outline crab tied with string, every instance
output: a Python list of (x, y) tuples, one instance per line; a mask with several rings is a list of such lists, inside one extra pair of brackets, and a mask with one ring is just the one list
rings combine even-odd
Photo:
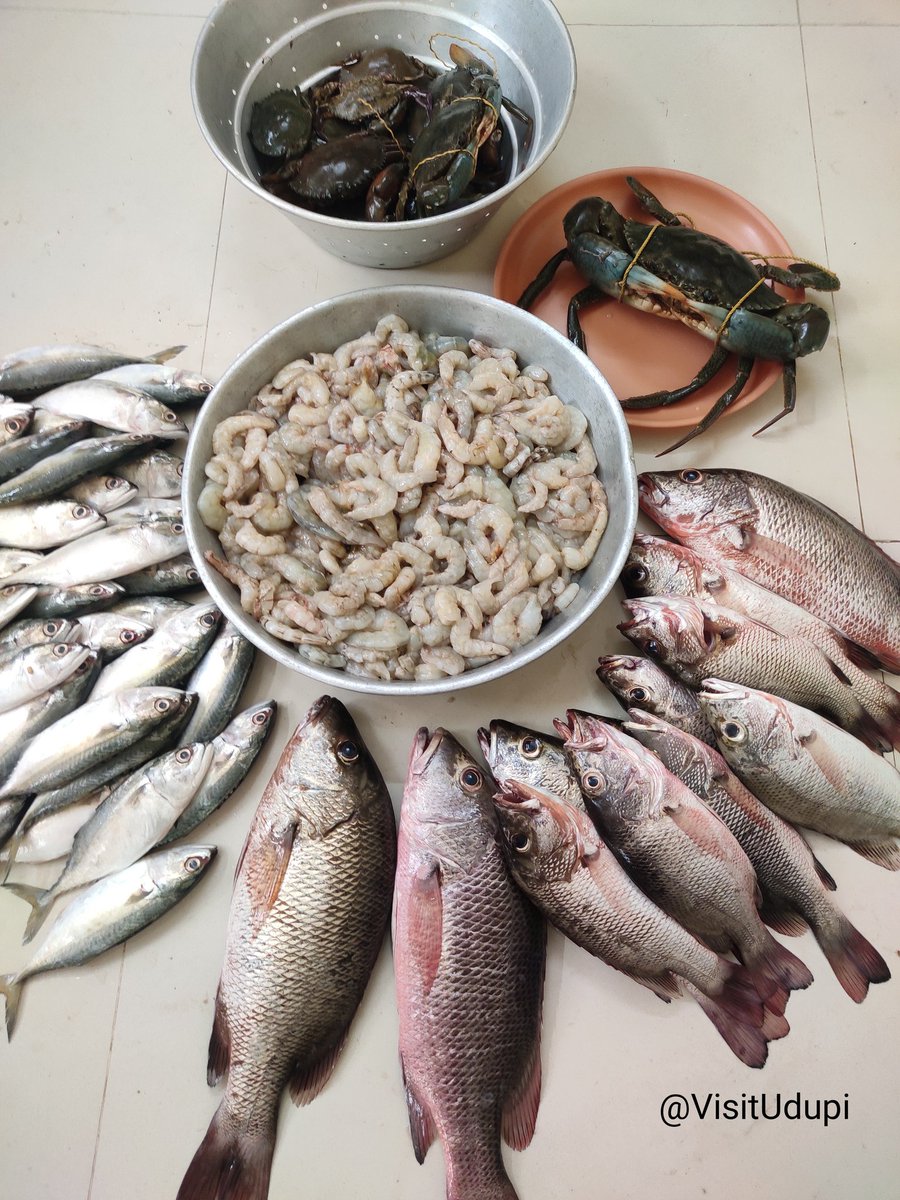
[(781, 268), (762, 255), (747, 256), (719, 238), (686, 225), (633, 176), (626, 180), (644, 210), (658, 219), (659, 225), (624, 218), (610, 202), (600, 197), (585, 197), (570, 208), (562, 222), (567, 245), (547, 262), (516, 303), (527, 310), (550, 283), (562, 262), (570, 261), (587, 282), (568, 302), (567, 335), (582, 351), (586, 349), (578, 311), (608, 295), (637, 309), (680, 321), (714, 342), (712, 354), (694, 378), (682, 387), (621, 400), (625, 410), (658, 408), (686, 398), (710, 381), (724, 365), (730, 351), (739, 355), (735, 379), (700, 421), (665, 454), (704, 432), (739, 396), (758, 357), (783, 363), (784, 401), (782, 410), (757, 432), (762, 432), (795, 408), (797, 358), (821, 349), (829, 335), (828, 312), (812, 302), (790, 303), (766, 282), (833, 292), (841, 286), (837, 276), (825, 268), (804, 260)]

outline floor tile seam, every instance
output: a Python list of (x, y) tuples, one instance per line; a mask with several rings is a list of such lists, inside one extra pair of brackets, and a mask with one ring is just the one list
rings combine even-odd
[(124, 972), (124, 968), (127, 946), (123, 945), (121, 953), (115, 1000), (112, 1018), (103, 1088), (101, 1095), (97, 1120), (97, 1127), (93, 1152), (86, 1200), (91, 1200), (98, 1157), (102, 1128), (110, 1075), (112, 1057)]
[(224, 214), (228, 183), (228, 174), (226, 171), (223, 183), (219, 218), (217, 227), (215, 251), (210, 284), (207, 311), (204, 327), (203, 340), (200, 358), (200, 371), (205, 372), (205, 361), (209, 331), (217, 274), (218, 262), (224, 218)]

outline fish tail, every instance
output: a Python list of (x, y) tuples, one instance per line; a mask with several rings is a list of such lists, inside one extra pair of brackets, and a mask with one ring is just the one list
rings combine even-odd
[(232, 1124), (228, 1118), (224, 1099), (213, 1118), (206, 1134), (188, 1168), (175, 1200), (267, 1200), (275, 1136), (274, 1122), (263, 1133), (252, 1135)]
[(8, 890), (31, 905), (32, 910), (27, 921), (23, 937), (23, 944), (30, 942), (43, 924), (55, 897), (52, 893), (52, 889), (44, 890), (34, 886), (18, 883), (5, 883)]
[(759, 993), (770, 1008), (776, 1008), (776, 996), (778, 991), (788, 992), (807, 988), (813, 981), (812, 974), (806, 965), (789, 950), (778, 942), (767, 932), (758, 954), (746, 964), (753, 975)]
[(870, 983), (884, 982), (891, 978), (889, 967), (879, 952), (850, 922), (844, 915), (840, 913), (840, 918), (827, 932), (816, 927), (814, 932), (821, 948), (841, 985), (854, 1002), (861, 1003), (866, 997)]
[(23, 986), (14, 975), (0, 976), (0, 992), (5, 998), (5, 1006), (6, 1010), (5, 1018), (8, 1041), (12, 1036), (16, 1024), (20, 999)]
[(167, 362), (181, 353), (187, 348), (185, 344), (167, 348), (147, 357), (145, 361), (149, 363), (162, 364)]
[(4, 848), (4, 858), (0, 863), (0, 886), (5, 884), (14, 865), (22, 839), (20, 835), (14, 835), (6, 844)]
[(696, 988), (689, 988), (700, 1006), (734, 1054), (748, 1066), (760, 1068), (765, 1064), (768, 1052), (767, 1015), (750, 973), (738, 963), (724, 963), (729, 972), (721, 991), (715, 997), (705, 994)]

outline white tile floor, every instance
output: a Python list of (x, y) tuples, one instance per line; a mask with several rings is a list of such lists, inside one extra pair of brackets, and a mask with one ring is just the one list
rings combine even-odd
[[(721, 181), (763, 208), (799, 251), (836, 269), (845, 285), (833, 302), (833, 334), (825, 350), (800, 364), (798, 413), (759, 440), (749, 435), (779, 404), (777, 391), (671, 459), (673, 467), (695, 462), (757, 468), (819, 496), (897, 551), (900, 311), (890, 272), (900, 257), (897, 63), (900, 59), (900, 9), (895, 0), (638, 0), (566, 0), (560, 7), (575, 32), (580, 74), (575, 114), (557, 151), (470, 248), (441, 263), (389, 277), (489, 288), (493, 261), (511, 223), (541, 194), (573, 176), (625, 163), (673, 166)], [(3, 349), (56, 340), (99, 341), (136, 351), (189, 341), (188, 360), (215, 377), (262, 331), (310, 302), (386, 278), (327, 257), (221, 170), (193, 124), (188, 83), (191, 52), (205, 15), (205, 0), (0, 0), (0, 339)], [(773, 1047), (766, 1070), (752, 1074), (730, 1057), (693, 1005), (663, 1006), (558, 937), (552, 937), (545, 1010), (545, 1090), (534, 1144), (524, 1155), (507, 1155), (521, 1197), (693, 1200), (703, 1195), (793, 1200), (897, 1197), (900, 981), (876, 988), (860, 1009), (848, 1002), (809, 935), (797, 946), (817, 975), (815, 986), (790, 1002), (791, 1036)], [(287, 736), (319, 689), (259, 661), (247, 700), (274, 694), (283, 701), (277, 731), (236, 802), (209, 825), (222, 859), (194, 897), (130, 945), (85, 968), (39, 979), (29, 986), (15, 1039), (0, 1049), (0, 1196), (26, 1200), (163, 1200), (172, 1197), (218, 1099), (205, 1086), (206, 1049), (234, 861), (255, 801)], [(437, 1148), (420, 1169), (411, 1154), (398, 1068), (390, 958), (384, 953), (332, 1083), (310, 1109), (284, 1110), (271, 1187), (271, 1200), (441, 1197), (444, 1171)], [(415, 717), (382, 700), (349, 698), (397, 800), (412, 729), (422, 721), (467, 732), (497, 714), (540, 725), (568, 704), (615, 708), (594, 685), (593, 658), (620, 646), (614, 596), (556, 657), (533, 665), (513, 680), (421, 704)], [(677, 1130), (661, 1126), (658, 1105), (670, 1092), (796, 1094), (812, 1099), (849, 1096), (849, 1120), (833, 1124), (694, 1121)], [(838, 846), (818, 841), (848, 914), (894, 964), (900, 951), (898, 880)], [(0, 893), (0, 969), (20, 964), (21, 902)], [(660, 440), (636, 437), (638, 468), (649, 465)]]

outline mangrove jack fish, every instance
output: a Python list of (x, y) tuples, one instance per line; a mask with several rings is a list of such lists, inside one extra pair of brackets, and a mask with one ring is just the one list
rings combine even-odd
[(212, 757), (212, 747), (197, 743), (164, 754), (140, 768), (116, 786), (76, 836), (64, 869), (50, 888), (28, 893), (25, 897), (32, 906), (23, 941), (30, 942), (42, 925), (58, 897), (130, 865), (155, 846), (179, 817), (198, 789)]
[(515, 1200), (516, 1193), (503, 1165), (500, 1136), (512, 1147), (520, 1150), (531, 1142), (541, 1094), (540, 1030), (546, 932), (541, 916), (514, 884), (505, 865), (492, 801), (493, 781), (448, 732), (419, 729), (411, 751), (401, 810), (393, 926), (394, 959), (400, 1027), (400, 1053), (413, 1146), (420, 1163), (436, 1135), (442, 1144), (446, 1166), (448, 1200), (479, 1197)]
[[(136, 572), (186, 552), (186, 540), (183, 523), (179, 520), (145, 520), (101, 529), (87, 538), (81, 539), (77, 548), (71, 544), (63, 546), (7, 577), (6, 583), (29, 583), (70, 588), (80, 584), (103, 583)], [(13, 509), (0, 510), (0, 536), (4, 517)], [(97, 522), (105, 524), (105, 519), (95, 514)]]
[(222, 732), (228, 723), (239, 701), (241, 693), (255, 658), (255, 648), (237, 629), (232, 623), (226, 621), (186, 682), (185, 688), (197, 696), (197, 701), (191, 718), (182, 735), (183, 742), (210, 740)]
[(723, 953), (734, 951), (750, 972), (763, 999), (769, 1001), (775, 993), (808, 987), (813, 977), (804, 964), (774, 939), (762, 922), (757, 908), (758, 886), (755, 872), (742, 848), (727, 826), (638, 741), (590, 714), (570, 710), (558, 729), (567, 734), (566, 748), (578, 776), (588, 809), (598, 822), (599, 831), (622, 856), (629, 871), (651, 899), (713, 949)]
[(165, 404), (190, 404), (202, 402), (212, 390), (213, 384), (197, 373), (175, 368), (162, 363), (146, 362), (122, 366), (96, 374), (98, 379), (127, 385), (145, 392)]
[(715, 737), (702, 712), (695, 692), (669, 674), (653, 660), (629, 655), (612, 655), (598, 658), (597, 676), (626, 709), (635, 707), (655, 715), (713, 745)]
[(814, 643), (843, 673), (860, 703), (878, 724), (883, 734), (894, 744), (900, 739), (900, 695), (881, 680), (861, 670), (852, 657), (857, 651), (830, 626), (802, 608), (722, 564), (716, 564), (687, 547), (659, 537), (637, 533), (620, 579), (629, 597), (660, 596), (684, 596), (718, 605), (748, 617), (783, 634), (805, 638)]
[(717, 679), (705, 679), (698, 698), (716, 734), (720, 750), (731, 768), (755, 795), (785, 819), (843, 841), (861, 855), (891, 870), (900, 869), (900, 776), (889, 763), (827, 720), (781, 698)]
[(872, 658), (892, 672), (900, 672), (900, 567), (855, 526), (821, 503), (777, 481), (752, 472), (729, 469), (690, 469), (673, 472), (651, 472), (638, 476), (640, 507), (665, 530), (697, 551), (724, 564), (801, 606), (868, 651), (868, 666)]
[(207, 600), (183, 610), (176, 611), (164, 619), (148, 639), (133, 645), (124, 655), (104, 667), (91, 695), (93, 701), (109, 696), (122, 689), (156, 685), (172, 685), (185, 679), (200, 660), (212, 641), (221, 619), (221, 613), (213, 602)]
[(119, 475), (92, 475), (69, 487), (68, 494), (74, 499), (89, 505), (105, 515), (127, 503), (137, 495), (137, 488)]
[(21, 395), (41, 392), (121, 366), (138, 362), (166, 362), (183, 351), (185, 346), (175, 346), (148, 356), (130, 356), (89, 344), (76, 344), (29, 347), (0, 358), (0, 391)]
[(851, 924), (830, 896), (836, 885), (798, 830), (767, 808), (731, 772), (720, 753), (690, 735), (640, 710), (630, 710), (624, 729), (659, 757), (660, 761), (714, 811), (737, 838), (755, 870), (764, 899), (759, 911), (764, 921), (779, 932), (794, 936), (811, 928), (842, 986), (856, 1003), (865, 999), (870, 982), (883, 982), (891, 975), (881, 955)]
[(136, 486), (138, 496), (148, 498), (178, 498), (181, 494), (184, 463), (182, 458), (166, 450), (156, 449), (120, 465), (120, 475)]
[(138, 687), (86, 703), (39, 733), (28, 742), (11, 773), (0, 784), (0, 797), (50, 790), (72, 780), (99, 762), (115, 756), (148, 733), (158, 722), (182, 709), (187, 703), (185, 693), (168, 687)]
[(0, 715), (39, 696), (60, 685), (73, 674), (90, 657), (90, 649), (86, 646), (61, 642), (51, 642), (43, 644), (32, 645), (17, 651), (10, 657), (0, 660)]
[(717, 955), (650, 900), (628, 875), (598, 834), (586, 813), (529, 785), (510, 780), (494, 798), (507, 859), (516, 883), (557, 928), (584, 950), (646, 987), (667, 1003), (686, 986), (736, 1056), (749, 1066), (763, 1067), (767, 1056), (766, 1010), (746, 969)]
[[(179, 846), (148, 856), (126, 869), (96, 883), (71, 902), (53, 924), (45, 940), (27, 965), (14, 975), (0, 976), (0, 991), (6, 998), (6, 1034), (11, 1037), (16, 1023), (22, 988), (27, 979), (40, 973), (68, 966), (79, 966), (131, 937), (161, 916), (186, 896), (204, 874), (215, 856), (216, 848), (212, 846)], [(29, 890), (24, 884), (7, 885), (19, 895), (27, 895)]]
[(42, 394), (34, 400), (35, 407), (58, 416), (88, 421), (102, 428), (157, 438), (177, 438), (187, 434), (187, 427), (172, 410), (153, 397), (135, 388), (91, 378), (67, 384)]
[(118, 434), (109, 436), (85, 438), (54, 452), (0, 485), (0, 506), (46, 499), (65, 491), (69, 486), (95, 473), (98, 469), (116, 462), (139, 446), (145, 445), (153, 439), (135, 434)]
[(209, 1052), (208, 1080), (211, 1086), (226, 1076), (225, 1093), (177, 1194), (182, 1199), (228, 1195), (264, 1200), (267, 1193), (280, 1099), (286, 1086), (297, 1104), (310, 1103), (329, 1079), (379, 952), (388, 923), (395, 858), (395, 824), (389, 793), (347, 710), (336, 700), (326, 695), (315, 702), (288, 743), (258, 806), (237, 869)]
[[(71, 551), (71, 543), (94, 531), (99, 531), (106, 523), (105, 518), (89, 506), (66, 498), (0, 507), (0, 545), (29, 550), (41, 550), (57, 546)], [(40, 570), (50, 556), (45, 554), (40, 561), (7, 577), (6, 584), (43, 581), (21, 579), (23, 571)]]
[(630, 618), (617, 628), (642, 651), (657, 659), (687, 685), (696, 688), (704, 677), (714, 676), (770, 691), (821, 713), (872, 745), (887, 750), (891, 741), (882, 734), (874, 718), (865, 711), (843, 672), (816, 646), (804, 638), (782, 634), (738, 613), (694, 598), (673, 596), (624, 600), (623, 605)]
[(586, 811), (577, 778), (571, 768), (561, 740), (556, 737), (494, 718), (487, 729), (478, 728), (477, 736), (482, 753), (496, 782), (502, 787), (507, 781), (512, 780), (530, 784), (543, 793), (548, 793)]
[(222, 805), (242, 782), (266, 741), (272, 728), (276, 705), (273, 699), (254, 706), (240, 714), (209, 743), (212, 753), (211, 761), (197, 792), (168, 834), (160, 841), (161, 846), (190, 833)]
[(71, 420), (64, 422), (54, 429), (43, 432), (32, 433), (0, 446), (0, 481), (4, 482), (25, 471), (44, 458), (85, 437), (90, 427), (88, 423)]

